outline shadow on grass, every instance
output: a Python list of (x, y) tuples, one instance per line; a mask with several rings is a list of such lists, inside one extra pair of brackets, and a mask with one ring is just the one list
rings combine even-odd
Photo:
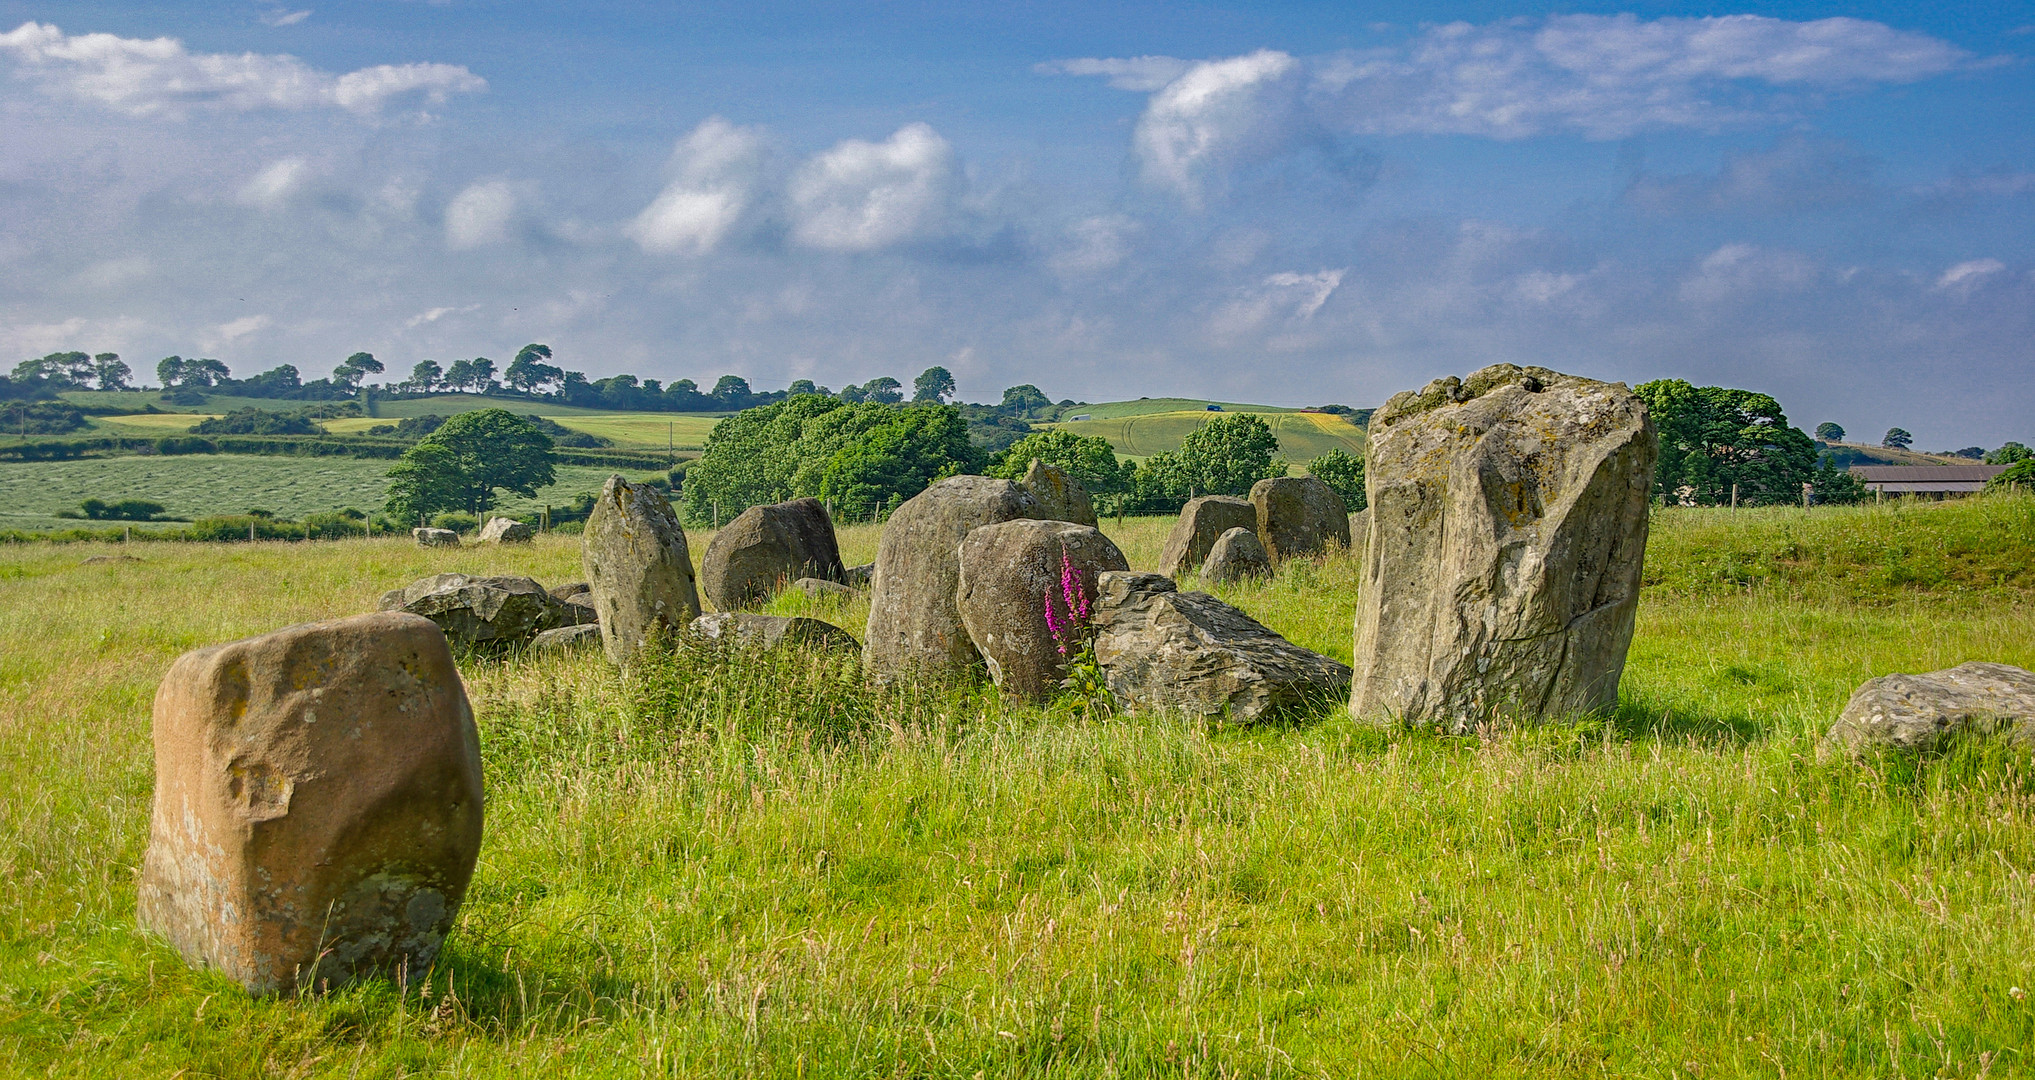
[(1773, 725), (1758, 720), (1743, 711), (1719, 711), (1692, 709), (1681, 703), (1670, 704), (1650, 694), (1641, 693), (1621, 697), (1619, 704), (1606, 718), (1612, 731), (1624, 739), (1659, 739), (1720, 745), (1738, 745), (1766, 738), (1774, 729)]

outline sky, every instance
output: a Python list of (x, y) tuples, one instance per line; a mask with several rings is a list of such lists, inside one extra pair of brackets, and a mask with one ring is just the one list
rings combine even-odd
[(219, 357), (240, 376), (287, 362), (316, 378), (357, 350), (374, 352), (397, 378), (421, 359), (496, 358), (541, 341), (571, 370), (710, 383), (730, 372), (765, 390), (805, 377), (833, 387), (945, 365), (970, 401), (1033, 382), (1057, 401), (1186, 396), (1275, 404), (1372, 406), (1430, 379), (1507, 361), (1631, 383), (1666, 377), (1770, 392), (1802, 427), (1833, 420), (1864, 442), (1900, 425), (1928, 450), (2035, 440), (2035, 8), (2023, 3), (1564, 4), (1432, 3), (528, 3), (515, 0), (213, 0), (207, 3), (0, 0), (0, 361), (71, 349), (120, 352), (143, 374), (167, 354)]

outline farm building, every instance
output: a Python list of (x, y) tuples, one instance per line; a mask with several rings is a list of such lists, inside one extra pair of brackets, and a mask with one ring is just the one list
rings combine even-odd
[(1987, 481), (2005, 470), (2006, 466), (1977, 464), (1948, 466), (1911, 466), (1855, 465), (1849, 470), (1878, 496), (1900, 495), (1938, 499), (1975, 493), (1983, 490)]

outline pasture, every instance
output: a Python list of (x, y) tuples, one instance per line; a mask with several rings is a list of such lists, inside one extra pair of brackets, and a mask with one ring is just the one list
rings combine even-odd
[[(1145, 413), (1036, 425), (1069, 431), (1080, 436), (1106, 438), (1119, 455), (1141, 459), (1161, 451), (1177, 451), (1185, 437), (1214, 417), (1231, 413), (1211, 413), (1204, 410)], [(1279, 452), (1295, 465), (1301, 465), (1335, 447), (1361, 457), (1365, 439), (1364, 431), (1340, 415), (1267, 410), (1254, 406), (1239, 406), (1233, 411), (1260, 414), (1279, 441)]]
[[(136, 929), (132, 905), (150, 798), (149, 701), (158, 677), (180, 651), (298, 621), (370, 610), (381, 590), (439, 570), (529, 574), (548, 584), (579, 578), (576, 544), (552, 535), (527, 548), (421, 549), (400, 540), (137, 547), (143, 562), (79, 565), (115, 545), (0, 548), (0, 609), (37, 615), (0, 621), (0, 979), (0, 1073), (57, 1076), (1650, 1076), (2010, 1076), (2035, 1072), (2035, 778), (2026, 755), (1979, 744), (1923, 762), (1821, 760), (1815, 742), (1860, 679), (1981, 659), (2035, 666), (2035, 498), (1935, 505), (1657, 514), (1637, 637), (1615, 715), (1454, 739), (1326, 715), (1256, 730), (1003, 706), (991, 690), (874, 692), (837, 664), (802, 658), (711, 664), (679, 654), (624, 677), (594, 654), (465, 661), (488, 777), (488, 828), (476, 881), (437, 971), (300, 998), (252, 1000)], [(1356, 564), (1338, 555), (1223, 594), (1295, 641), (1348, 661)], [(1170, 520), (1136, 519), (1110, 529), (1136, 567), (1153, 565)], [(866, 601), (814, 608), (779, 599), (859, 631)], [(843, 529), (844, 557), (871, 558), (875, 528)]]
[[(569, 429), (608, 438), (618, 447), (665, 449), (669, 441), (678, 450), (700, 450), (712, 429), (727, 414), (682, 413), (593, 412), (537, 410), (532, 414), (543, 416)], [(392, 419), (385, 417), (358, 417), (321, 421), (321, 427), (335, 434), (366, 434), (373, 426), (390, 424)]]

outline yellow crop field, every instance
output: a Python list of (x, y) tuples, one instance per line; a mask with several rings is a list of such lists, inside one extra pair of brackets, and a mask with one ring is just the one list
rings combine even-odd
[[(1099, 436), (1108, 440), (1119, 454), (1136, 458), (1178, 449), (1187, 435), (1214, 417), (1238, 413), (1217, 413), (1201, 410), (1158, 413), (1040, 425), (1065, 430), (1084, 436)], [(1365, 444), (1363, 430), (1337, 414), (1290, 412), (1255, 413), (1269, 425), (1279, 441), (1281, 453), (1296, 464), (1302, 464), (1336, 447), (1361, 456)]]
[[(699, 449), (722, 416), (690, 413), (580, 413), (540, 414), (566, 428), (611, 439), (617, 447), (665, 447), (668, 441), (678, 449)], [(353, 417), (322, 422), (323, 429), (334, 434), (364, 434), (376, 426), (397, 423), (395, 418)]]
[(186, 433), (199, 422), (213, 418), (218, 414), (164, 412), (151, 414), (131, 414), (99, 418), (95, 422), (95, 426), (112, 435), (133, 436), (160, 436)]

